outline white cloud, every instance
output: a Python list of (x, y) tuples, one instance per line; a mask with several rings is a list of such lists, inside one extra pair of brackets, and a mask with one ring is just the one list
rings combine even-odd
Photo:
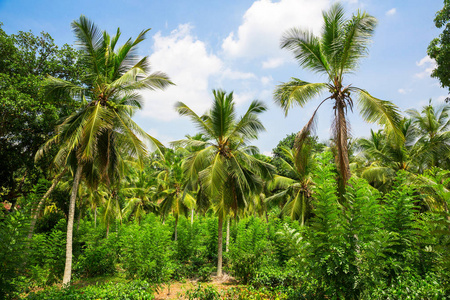
[(164, 91), (154, 91), (144, 92), (145, 105), (142, 114), (160, 120), (169, 121), (179, 117), (174, 108), (174, 104), (178, 101), (182, 101), (195, 111), (201, 114), (209, 108), (211, 97), (208, 84), (211, 76), (219, 75), (223, 67), (222, 61), (214, 54), (208, 53), (206, 44), (191, 35), (191, 27), (188, 23), (180, 26), (167, 36), (162, 36), (159, 31), (154, 37), (154, 53), (149, 57), (154, 70), (162, 71), (166, 73), (176, 85), (168, 88)]
[(430, 58), (429, 56), (425, 56), (418, 62), (416, 62), (416, 65), (422, 69), (423, 69), (423, 71), (415, 74), (415, 78), (416, 77), (420, 79), (430, 76), (432, 71), (436, 68), (436, 64), (435, 60)]
[(246, 72), (234, 71), (230, 69), (226, 69), (222, 72), (222, 76), (225, 78), (235, 80), (249, 79), (253, 79), (256, 78), (256, 75), (252, 73)]
[(413, 90), (409, 89), (400, 88), (399, 90), (398, 88), (398, 93), (402, 94), (406, 94), (412, 92), (412, 91)]
[(249, 102), (255, 99), (256, 99), (256, 97), (257, 93), (253, 91), (247, 91), (245, 92), (238, 92), (240, 93), (235, 92), (234, 95), (234, 101), (237, 106), (241, 105), (247, 102)]
[(285, 62), (284, 58), (280, 57), (273, 57), (275, 58), (270, 58), (262, 63), (262, 68), (265, 69), (271, 69), (276, 68), (280, 66)]
[(263, 85), (267, 85), (273, 81), (273, 80), (272, 76), (265, 76), (261, 77), (261, 82)]
[(266, 156), (273, 157), (274, 155), (272, 151), (263, 151), (262, 154)]
[(314, 1), (306, 0), (281, 0), (276, 2), (269, 0), (259, 0), (254, 2), (244, 15), (243, 22), (239, 27), (237, 32), (233, 32), (222, 42), (222, 48), (227, 55), (234, 57), (249, 57), (251, 58), (265, 56), (279, 57), (283, 55), (279, 47), (279, 41), (284, 31), (293, 27), (309, 28), (315, 33), (319, 35), (323, 20), (322, 17), (322, 12), (329, 4), (329, 0), (318, 0)]
[(396, 8), (393, 8), (389, 10), (384, 14), (387, 16), (391, 16), (396, 14)]

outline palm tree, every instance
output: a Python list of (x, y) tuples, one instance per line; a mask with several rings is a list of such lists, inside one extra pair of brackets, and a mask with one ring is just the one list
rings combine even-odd
[(376, 23), (376, 19), (365, 12), (359, 12), (348, 19), (344, 18), (345, 13), (341, 4), (335, 3), (328, 12), (323, 12), (324, 23), (321, 36), (315, 36), (311, 31), (295, 28), (291, 29), (284, 34), (281, 41), (281, 47), (290, 50), (295, 56), (301, 67), (326, 76), (328, 82), (320, 83), (311, 83), (295, 78), (288, 82), (278, 85), (274, 93), (275, 102), (283, 108), (285, 115), (295, 105), (303, 106), (310, 100), (328, 91), (331, 95), (322, 100), (309, 121), (302, 130), (299, 142), (302, 143), (310, 133), (313, 127), (317, 109), (328, 100), (333, 101), (334, 117), (332, 130), (337, 151), (337, 163), (344, 187), (351, 175), (349, 166), (348, 145), (349, 127), (347, 117), (347, 111), (353, 109), (353, 96), (355, 94), (360, 113), (365, 121), (377, 123), (384, 126), (387, 133), (395, 139), (402, 139), (401, 133), (398, 127), (400, 118), (397, 107), (390, 102), (376, 98), (363, 89), (350, 84), (344, 85), (344, 76), (355, 72), (361, 59), (367, 52)]
[(422, 145), (424, 149), (421, 154), (421, 165), (420, 172), (422, 173), (424, 169), (434, 167), (440, 167), (445, 168), (450, 166), (449, 161), (450, 163), (450, 120), (449, 116), (450, 108), (449, 104), (438, 107), (433, 106), (430, 100), (428, 105), (424, 106), (420, 112), (415, 109), (411, 109), (407, 111), (410, 116), (419, 136), (416, 144)]
[(157, 187), (158, 191), (157, 196), (160, 202), (159, 206), (161, 215), (164, 219), (170, 213), (172, 213), (175, 219), (174, 232), (174, 240), (177, 241), (177, 227), (179, 216), (183, 215), (187, 217), (188, 213), (194, 209), (195, 203), (195, 199), (192, 193), (186, 188), (185, 179), (182, 166), (183, 152), (184, 149), (179, 149), (174, 151), (169, 149), (164, 152), (164, 159), (158, 160), (154, 162), (157, 169), (161, 169), (156, 176), (157, 182)]
[(37, 158), (52, 145), (57, 143), (59, 150), (54, 159), (59, 165), (71, 165), (74, 175), (73, 185), (71, 195), (67, 231), (66, 263), (63, 284), (68, 284), (71, 279), (73, 218), (78, 187), (84, 170), (86, 176), (90, 174), (90, 170), (97, 170), (101, 181), (109, 186), (120, 177), (120, 162), (128, 156), (137, 157), (141, 163), (143, 158), (147, 153), (146, 143), (140, 139), (145, 138), (149, 143), (157, 148), (162, 147), (160, 143), (140, 128), (131, 118), (135, 111), (141, 108), (141, 99), (139, 91), (147, 89), (162, 89), (172, 83), (165, 74), (158, 72), (149, 75), (149, 65), (147, 57), (138, 57), (137, 52), (137, 45), (143, 41), (148, 30), (142, 31), (134, 41), (130, 39), (122, 46), (117, 48), (117, 43), (121, 34), (119, 28), (116, 35), (112, 37), (105, 31), (101, 32), (92, 22), (82, 15), (79, 20), (73, 22), (72, 27), (82, 52), (82, 58), (86, 65), (88, 70), (87, 74), (81, 78), (82, 85), (78, 85), (52, 77), (48, 77), (44, 84), (45, 91), (50, 94), (68, 94), (83, 101), (81, 108), (66, 118), (57, 128), (56, 135), (47, 142), (38, 153)]
[(126, 186), (121, 189), (121, 193), (126, 197), (126, 204), (123, 210), (124, 215), (126, 215), (128, 219), (132, 217), (140, 224), (141, 219), (149, 211), (157, 213), (158, 209), (156, 202), (154, 199), (157, 193), (156, 184), (156, 179), (152, 177), (153, 173), (146, 169), (144, 170), (140, 170), (132, 169), (127, 176), (124, 185)]
[(312, 154), (312, 144), (309, 142), (302, 143), (300, 148), (296, 148), (300, 145), (296, 142), (293, 149), (289, 149), (285, 147), (281, 147), (281, 149), (289, 160), (293, 162), (292, 165), (280, 157), (282, 166), (289, 171), (289, 177), (276, 175), (270, 185), (272, 189), (277, 191), (275, 194), (267, 198), (265, 202), (272, 203), (284, 203), (280, 214), (289, 216), (294, 220), (299, 220), (302, 226), (310, 215), (311, 217), (312, 207), (312, 188), (313, 182), (311, 177), (311, 173), (314, 163), (314, 157)]
[(222, 277), (223, 220), (231, 210), (236, 215), (239, 210), (245, 207), (251, 193), (259, 190), (262, 186), (263, 178), (270, 177), (274, 167), (269, 164), (257, 159), (252, 155), (256, 152), (256, 148), (247, 146), (247, 142), (257, 137), (258, 133), (265, 129), (257, 116), (267, 109), (262, 102), (255, 100), (251, 103), (245, 114), (238, 119), (236, 115), (232, 92), (228, 94), (221, 90), (213, 90), (214, 100), (211, 110), (207, 113), (200, 117), (186, 105), (180, 102), (176, 103), (176, 108), (180, 115), (188, 116), (197, 127), (206, 140), (185, 139), (174, 143), (198, 149), (186, 158), (183, 164), (185, 174), (191, 181), (191, 186), (200, 185), (202, 190), (207, 194), (218, 217), (218, 254), (217, 275)]
[(383, 130), (375, 131), (371, 130), (371, 134), (369, 138), (361, 138), (356, 141), (356, 147), (361, 151), (359, 155), (365, 161), (365, 165), (358, 170), (360, 177), (364, 178), (378, 189), (386, 192), (390, 186), (399, 170), (404, 170), (410, 172), (415, 172), (420, 164), (418, 159), (425, 149), (418, 144), (413, 144), (416, 137), (416, 131), (412, 124), (411, 120), (405, 118), (400, 122), (400, 127), (405, 140), (401, 141), (392, 140), (387, 136)]

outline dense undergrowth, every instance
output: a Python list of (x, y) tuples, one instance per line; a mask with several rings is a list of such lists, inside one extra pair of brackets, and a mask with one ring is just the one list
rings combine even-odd
[[(406, 175), (400, 172), (390, 192), (382, 194), (363, 180), (353, 178), (343, 200), (338, 198), (335, 170), (332, 164), (326, 163), (331, 157), (325, 156), (314, 172), (314, 216), (302, 227), (299, 222), (279, 217), (280, 208), (275, 207), (269, 212), (268, 219), (252, 216), (231, 218), (229, 251), (224, 254), (224, 270), (245, 286), (219, 292), (205, 284), (187, 292), (187, 299), (444, 299), (450, 296), (450, 236), (448, 216), (441, 213), (423, 212), (421, 196), (414, 185), (406, 184)], [(0, 225), (0, 292), (3, 298), (46, 299), (153, 299), (155, 289), (162, 284), (190, 278), (208, 282), (215, 269), (217, 254), (217, 218), (212, 214), (195, 216), (192, 225), (190, 219), (182, 217), (178, 222), (177, 241), (174, 240), (174, 218), (167, 218), (164, 223), (155, 214), (148, 214), (138, 222), (116, 222), (106, 237), (106, 228), (87, 217), (80, 220), (74, 237), (74, 281), (105, 275), (121, 275), (124, 282), (63, 289), (50, 286), (60, 281), (64, 270), (65, 238), (65, 220), (61, 219), (49, 231), (36, 233), (29, 243), (26, 237), (28, 228), (27, 217), (17, 211), (4, 217)]]

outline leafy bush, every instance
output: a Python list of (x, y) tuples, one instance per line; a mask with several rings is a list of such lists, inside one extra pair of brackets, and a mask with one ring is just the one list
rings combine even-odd
[(65, 231), (66, 221), (62, 218), (53, 229), (49, 233), (35, 234), (31, 244), (31, 253), (30, 258), (31, 278), (33, 283), (38, 286), (42, 286), (47, 284), (51, 284), (61, 279), (64, 271), (65, 263), (66, 239), (66, 233)]
[(109, 274), (114, 274), (115, 270), (114, 260), (115, 262), (114, 252), (111, 248), (111, 238), (103, 240), (99, 240), (94, 243), (88, 244), (88, 245), (78, 259), (78, 264), (80, 269), (82, 273), (89, 277), (104, 275)]
[(203, 286), (199, 284), (196, 288), (186, 291), (185, 296), (187, 299), (192, 300), (217, 300), (221, 299), (219, 292), (213, 287), (210, 285)]
[(230, 263), (234, 276), (245, 284), (249, 282), (254, 277), (259, 268), (269, 260), (272, 255), (270, 242), (268, 240), (266, 227), (262, 220), (254, 217), (243, 220), (238, 224), (236, 240), (231, 244), (230, 251)]
[(108, 300), (122, 299), (133, 300), (149, 300), (154, 299), (155, 288), (146, 281), (135, 281), (137, 280), (127, 283), (108, 283), (100, 285), (94, 285), (81, 288), (72, 287), (64, 288), (55, 287), (36, 293), (31, 294), (25, 299), (36, 300), (70, 299), (83, 300), (95, 300), (99, 299)]
[(24, 267), (26, 262), (27, 248), (27, 235), (29, 226), (29, 222), (28, 218), (18, 211), (13, 212), (8, 214), (0, 219), (0, 299), (6, 299), (11, 296), (16, 292), (23, 281), (22, 275), (24, 275)]
[(153, 283), (161, 283), (167, 281), (170, 277), (174, 270), (173, 262), (171, 258), (173, 251), (171, 247), (171, 233), (167, 226), (161, 224), (153, 214), (148, 214), (140, 225), (135, 224), (123, 227), (119, 235), (120, 243), (121, 261), (126, 272), (128, 278), (138, 278), (148, 280)]

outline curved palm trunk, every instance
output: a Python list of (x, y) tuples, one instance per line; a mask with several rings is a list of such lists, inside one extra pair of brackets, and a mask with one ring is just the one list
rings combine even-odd
[(28, 239), (31, 239), (33, 235), (38, 216), (39, 215), (43, 205), (44, 205), (45, 201), (50, 195), (53, 191), (60, 180), (67, 170), (67, 168), (66, 168), (55, 178), (54, 179), (52, 184), (48, 190), (41, 199), (36, 208), (32, 212), (32, 218), (30, 226), (30, 230), (28, 235)]
[(342, 177), (343, 185), (344, 189), (351, 175), (350, 170), (349, 164), (348, 149), (348, 133), (347, 122), (345, 114), (343, 101), (336, 100), (337, 111), (336, 128), (336, 136), (335, 140), (337, 149), (337, 160), (340, 173)]
[(217, 272), (217, 276), (220, 277), (222, 276), (222, 265), (223, 239), (223, 216), (220, 212), (219, 214), (218, 225), (218, 255)]
[(64, 269), (63, 285), (68, 285), (71, 280), (72, 254), (73, 227), (74, 220), (75, 204), (79, 184), (81, 177), (82, 169), (82, 165), (78, 165), (72, 188), (70, 200), (67, 228), (66, 254), (65, 271)]

